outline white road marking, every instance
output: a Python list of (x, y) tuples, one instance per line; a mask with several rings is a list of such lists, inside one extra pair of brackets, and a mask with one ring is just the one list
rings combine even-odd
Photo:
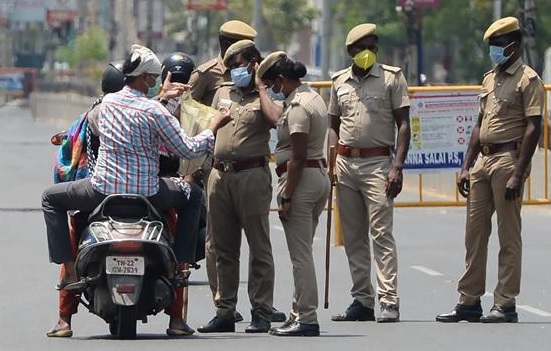
[(428, 268), (423, 266), (415, 265), (416, 266), (411, 266), (411, 268), (419, 271), (423, 273), (427, 274), (431, 276), (441, 276), (445, 275), (441, 273)]
[(542, 317), (551, 317), (551, 313), (532, 307), (528, 305), (517, 305), (517, 308), (524, 310), (524, 311), (538, 315)]
[(275, 229), (283, 232), (284, 230), (282, 226), (273, 226), (271, 227)]
[(493, 297), (493, 293), (488, 291), (487, 290), (483, 296), (486, 297)]

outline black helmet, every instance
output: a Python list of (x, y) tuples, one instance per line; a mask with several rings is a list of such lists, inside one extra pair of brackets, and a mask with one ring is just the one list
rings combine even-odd
[(184, 53), (180, 52), (175, 52), (169, 56), (163, 61), (162, 65), (162, 69), (161, 78), (163, 83), (169, 71), (172, 73), (172, 77), (171, 81), (176, 82), (184, 83), (184, 84), (188, 83), (191, 73), (195, 68), (195, 64), (191, 57)]
[(125, 77), (122, 71), (122, 63), (118, 62), (113, 62), (108, 64), (102, 75), (101, 88), (104, 94), (112, 93), (116, 92), (120, 90), (124, 87), (125, 81)]

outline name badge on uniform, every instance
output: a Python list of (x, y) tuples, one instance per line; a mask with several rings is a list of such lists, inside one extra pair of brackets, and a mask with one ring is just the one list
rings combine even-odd
[(339, 89), (337, 92), (337, 96), (340, 97), (344, 95), (349, 93), (350, 91), (350, 89)]
[(226, 109), (231, 110), (232, 100), (228, 99), (221, 99), (218, 101), (218, 105), (217, 108), (220, 109)]

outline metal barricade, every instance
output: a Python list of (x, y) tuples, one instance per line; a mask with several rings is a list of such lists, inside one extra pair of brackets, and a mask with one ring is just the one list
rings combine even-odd
[[(395, 207), (425, 207), (448, 206), (465, 206), (465, 200), (460, 197), (456, 185), (459, 175), (458, 171), (444, 174), (430, 174), (410, 172), (404, 172), (404, 186), (403, 191), (395, 202)], [(545, 85), (546, 94), (542, 132), (543, 136), (542, 147), (537, 150), (532, 160), (532, 168), (531, 173), (526, 183), (523, 204), (528, 205), (551, 205), (551, 200), (549, 196), (549, 160), (550, 148), (549, 141), (550, 126), (547, 93), (551, 92), (551, 85)], [(439, 86), (409, 87), (410, 96), (419, 92), (455, 92), (471, 90), (480, 90), (482, 86), (476, 85), (464, 86)], [(319, 82), (307, 82), (321, 94), (323, 90), (331, 87), (331, 81), (321, 81)], [(403, 199), (408, 191), (410, 196), (415, 193), (415, 199)]]

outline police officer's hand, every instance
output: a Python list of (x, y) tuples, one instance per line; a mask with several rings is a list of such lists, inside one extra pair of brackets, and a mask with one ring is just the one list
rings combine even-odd
[(466, 170), (462, 171), (458, 179), (458, 180), (457, 184), (459, 193), (465, 198), (467, 198), (470, 190), (470, 175), (468, 170), (464, 171)]
[[(260, 88), (261, 87), (265, 87), (266, 85), (256, 73), (255, 75), (255, 83), (256, 87)], [(255, 62), (253, 66), (253, 72), (255, 73), (258, 71), (259, 63), (257, 62)]]
[(508, 200), (514, 200), (520, 197), (521, 195), (521, 187), (522, 183), (520, 177), (513, 174), (508, 180), (506, 186), (505, 195), (505, 199)]
[(289, 218), (289, 214), (291, 206), (291, 203), (289, 202), (281, 204), (281, 201), (278, 206), (278, 211), (279, 217), (281, 221), (287, 221)]
[(177, 82), (171, 82), (171, 72), (168, 72), (167, 76), (164, 81), (162, 85), (162, 89), (159, 95), (162, 98), (168, 100), (181, 96), (185, 91), (189, 91), (192, 87), (190, 85)]
[(396, 197), (402, 190), (403, 179), (402, 168), (396, 166), (392, 166), (389, 173), (387, 180), (385, 189), (387, 197), (392, 199)]

